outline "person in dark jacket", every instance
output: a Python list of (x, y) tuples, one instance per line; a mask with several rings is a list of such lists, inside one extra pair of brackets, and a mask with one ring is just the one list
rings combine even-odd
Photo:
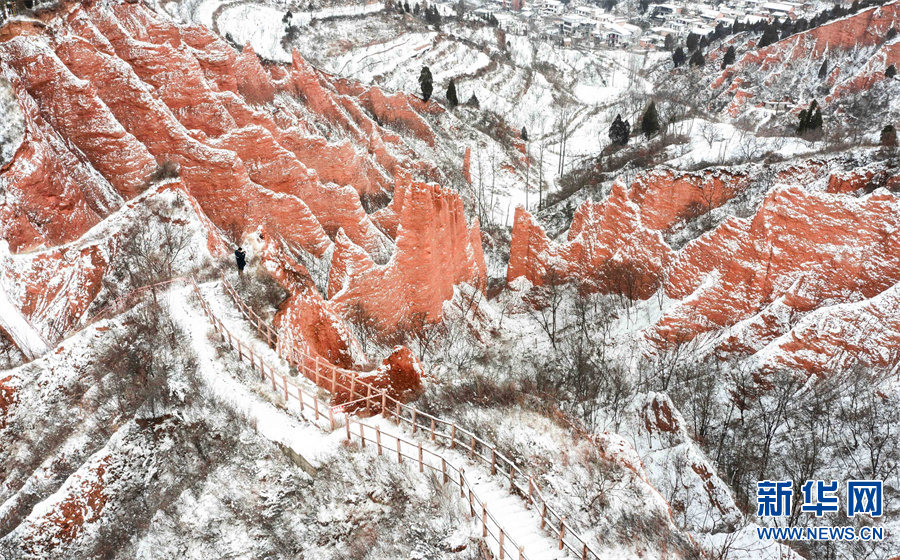
[(241, 276), (246, 265), (246, 255), (241, 246), (235, 252), (236, 263), (240, 274)]

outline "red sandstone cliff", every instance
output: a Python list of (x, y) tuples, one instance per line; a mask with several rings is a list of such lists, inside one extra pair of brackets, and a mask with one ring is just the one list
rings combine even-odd
[[(553, 243), (525, 210), (517, 209), (507, 279), (511, 283), (520, 276), (539, 286), (553, 277), (574, 281), (585, 288), (646, 299), (663, 285), (667, 297), (676, 300), (646, 334), (660, 344), (684, 342), (706, 332), (728, 333), (721, 340), (722, 350), (743, 355), (765, 351), (778, 356), (769, 360), (817, 372), (845, 346), (863, 345), (861, 336), (816, 340), (812, 323), (797, 331), (797, 323), (814, 311), (828, 317), (829, 308), (859, 301), (871, 301), (900, 282), (900, 243), (891, 235), (900, 225), (900, 203), (883, 189), (862, 198), (811, 191), (800, 187), (779, 187), (771, 191), (752, 219), (732, 218), (675, 252), (659, 236), (660, 228), (666, 228), (693, 203), (691, 195), (702, 184), (713, 186), (716, 193), (725, 193), (724, 184), (740, 185), (747, 180), (737, 175), (722, 179), (687, 175), (673, 179), (672, 173), (645, 173), (628, 190), (617, 184), (603, 203), (584, 202), (576, 212), (565, 243)], [(782, 170), (778, 176), (791, 181), (804, 175), (794, 168)], [(652, 191), (656, 200), (644, 199), (640, 209), (631, 200)], [(847, 312), (840, 311), (844, 331), (852, 327)], [(878, 314), (853, 308), (852, 314)], [(815, 348), (815, 358), (803, 357)], [(773, 343), (779, 350), (766, 350)]]
[(334, 295), (333, 302), (346, 314), (357, 302), (386, 329), (390, 330), (405, 318), (418, 314), (434, 320), (440, 317), (443, 302), (453, 297), (453, 285), (466, 281), (483, 289), (487, 277), (478, 224), (467, 225), (460, 196), (435, 185), (405, 180), (397, 185), (394, 201), (387, 211), (396, 217), (396, 247), (390, 261), (385, 266), (373, 266), (353, 248), (345, 248), (335, 252), (334, 261), (341, 271), (351, 265), (362, 273), (345, 279), (335, 273), (335, 287), (340, 282), (340, 291)]

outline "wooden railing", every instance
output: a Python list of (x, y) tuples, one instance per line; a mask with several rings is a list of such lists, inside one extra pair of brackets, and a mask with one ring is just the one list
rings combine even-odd
[(524, 499), (527, 507), (534, 507), (539, 512), (542, 528), (556, 537), (560, 551), (566, 549), (577, 558), (599, 560), (599, 556), (575, 530), (563, 515), (550, 506), (532, 477), (510, 459), (497, 450), (496, 446), (485, 441), (466, 429), (457, 426), (455, 422), (442, 419), (420, 411), (361, 380), (358, 372), (337, 367), (318, 357), (295, 347), (285, 348), (282, 339), (274, 328), (264, 324), (257, 313), (242, 300), (232, 286), (222, 277), (223, 288), (243, 315), (264, 339), (279, 341), (278, 354), (314, 383), (334, 394), (335, 387), (348, 391), (352, 401), (334, 407), (337, 413), (343, 412), (351, 405), (363, 404), (366, 411), (380, 411), (383, 416), (410, 428), (413, 434), (419, 432), (430, 440), (465, 453), (472, 460), (478, 460), (488, 467), (492, 475), (501, 475), (508, 479), (509, 490)]
[(196, 295), (205, 314), (216, 330), (233, 350), (237, 352), (239, 360), (248, 359), (251, 366), (259, 371), (263, 382), (270, 381), (274, 392), (282, 394), (287, 404), (292, 399), (298, 403), (301, 411), (308, 407), (313, 411), (315, 420), (318, 425), (320, 417), (327, 418), (331, 430), (335, 430), (336, 426), (333, 407), (320, 402), (317, 397), (299, 386), (296, 382), (277, 372), (263, 360), (262, 356), (256, 354), (251, 345), (243, 344), (239, 338), (231, 333), (214, 314), (192, 277), (191, 282), (193, 290)]
[[(377, 451), (377, 456), (395, 457), (400, 465), (406, 461), (418, 466), (418, 471), (423, 474), (426, 468), (432, 473), (440, 473), (442, 484), (452, 483), (459, 487), (461, 497), (468, 500), (470, 516), (480, 515), (483, 537), (492, 539), (498, 546), (499, 558), (504, 559), (532, 560), (525, 551), (503, 527), (495, 515), (475, 492), (462, 467), (458, 468), (443, 455), (423, 446), (421, 441), (414, 442), (352, 417), (344, 412), (343, 421), (348, 442), (357, 441), (364, 450), (367, 443)], [(322, 427), (319, 422), (320, 417), (327, 418), (331, 431), (341, 422), (335, 415), (335, 411), (343, 406), (333, 407), (319, 401), (317, 397), (277, 372), (252, 350), (252, 346), (244, 343), (227, 329), (215, 315), (200, 291), (195, 281), (191, 279), (192, 288), (205, 314), (215, 329), (238, 355), (239, 360), (248, 359), (251, 366), (259, 371), (263, 381), (271, 380), (273, 392), (283, 392), (286, 401), (292, 398), (300, 403), (301, 412), (306, 408), (313, 409), (317, 427)], [(397, 425), (402, 427), (402, 421), (396, 420)]]

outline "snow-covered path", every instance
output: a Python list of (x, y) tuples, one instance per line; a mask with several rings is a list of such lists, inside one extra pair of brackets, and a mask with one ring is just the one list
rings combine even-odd
[[(376, 427), (380, 434), (383, 457), (395, 460), (398, 449), (406, 462), (417, 463), (420, 444), (423, 451), (423, 464), (431, 466), (436, 473), (442, 470), (442, 458), (454, 473), (463, 470), (476, 503), (485, 504), (488, 512), (488, 529), (496, 540), (500, 531), (497, 521), (502, 528), (505, 536), (504, 549), (506, 557), (519, 559), (518, 547), (523, 547), (523, 558), (530, 560), (557, 560), (571, 557), (566, 552), (558, 550), (555, 540), (540, 530), (540, 513), (525, 507), (525, 501), (511, 494), (503, 477), (490, 475), (487, 469), (469, 460), (465, 453), (432, 443), (428, 438), (411, 435), (389, 420), (378, 415), (364, 420), (352, 419), (352, 441), (359, 442), (360, 428), (365, 435), (367, 450), (375, 449)], [(244, 344), (248, 345), (279, 373), (285, 374), (289, 368), (268, 345), (257, 337), (254, 329), (244, 321), (238, 310), (233, 306), (219, 283), (202, 284), (199, 289), (216, 317)], [(213, 351), (206, 336), (209, 324), (195, 302), (186, 300), (181, 308), (192, 315), (190, 323), (200, 323), (193, 328), (199, 331), (207, 348)], [(329, 435), (319, 437), (332, 446), (346, 438), (346, 427), (342, 421), (341, 426)], [(240, 390), (232, 390), (230, 398), (263, 400), (243, 386)], [(313, 412), (307, 407), (302, 411), (292, 405), (289, 412), (312, 421)], [(488, 544), (499, 558), (499, 541), (488, 539)], [(308, 453), (301, 444), (290, 447), (305, 458)], [(284, 439), (277, 439), (278, 432), (271, 432), (265, 436), (288, 445)], [(481, 526), (482, 508), (477, 504), (475, 518)], [(290, 417), (268, 404), (272, 412), (282, 417)], [(310, 391), (315, 390), (310, 382), (303, 379)], [(267, 414), (255, 414), (253, 418), (267, 418)], [(271, 392), (272, 398), (276, 398), (276, 393)], [(309, 440), (315, 446), (315, 440)]]
[(210, 324), (194, 300), (191, 286), (172, 290), (172, 314), (191, 339), (191, 345), (197, 353), (199, 361), (199, 371), (204, 381), (219, 402), (227, 403), (257, 426), (257, 431), (265, 438), (288, 447), (301, 456), (315, 468), (331, 459), (340, 447), (341, 431), (325, 433), (313, 423), (293, 417), (278, 409), (275, 405), (254, 392), (245, 384), (222, 372), (217, 363), (217, 351), (208, 338)]
[(11, 336), (16, 345), (29, 360), (44, 354), (48, 349), (47, 345), (39, 333), (12, 302), (9, 298), (1, 282), (0, 284), (0, 328)]

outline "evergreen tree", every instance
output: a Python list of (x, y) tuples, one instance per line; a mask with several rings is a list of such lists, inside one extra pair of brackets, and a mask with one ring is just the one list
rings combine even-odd
[(660, 130), (659, 119), (656, 107), (655, 102), (651, 101), (641, 119), (641, 131), (648, 139)]
[(885, 71), (885, 78), (890, 79), (897, 75), (897, 71), (894, 64), (891, 64)]
[(827, 59), (824, 59), (820, 67), (818, 73), (818, 77), (819, 79), (823, 79), (827, 76), (828, 70), (828, 68)]
[(691, 66), (705, 66), (705, 58), (703, 54), (702, 50), (698, 49), (698, 50), (694, 52), (690, 59), (689, 64)]
[(664, 50), (672, 52), (671, 51), (673, 50), (675, 42), (674, 41), (674, 36), (671, 34), (669, 34), (665, 36), (664, 41)]
[(683, 47), (678, 47), (675, 51), (672, 56), (673, 63), (676, 68), (680, 66), (684, 63), (685, 59), (685, 55)]
[(688, 51), (692, 51), (696, 50), (699, 44), (699, 36), (694, 33), (689, 33), (686, 40), (686, 46)]
[(797, 135), (801, 136), (805, 135), (808, 130), (809, 124), (809, 115), (808, 110), (804, 109), (799, 112), (798, 119)]
[(802, 110), (798, 116), (799, 120), (798, 124), (797, 133), (800, 136), (820, 130), (822, 127), (823, 121), (817, 100), (813, 100), (807, 110)]
[(406, 13), (410, 13), (410, 6), (408, 0), (405, 2), (404, 3), (404, 10)]
[(418, 79), (421, 89), (423, 100), (427, 102), (431, 97), (433, 90), (433, 79), (430, 70), (427, 66), (424, 66), (421, 71)]
[(470, 98), (466, 103), (466, 105), (477, 109), (480, 108), (480, 103), (476, 95), (473, 92), (473, 94)]
[(521, 132), (521, 138), (524, 142), (528, 142), (529, 140), (528, 131), (527, 133), (527, 128), (523, 126)]
[(855, 0), (852, 4), (850, 9), (850, 13), (855, 13), (859, 11), (860, 7), (860, 5), (859, 0)]
[(722, 69), (724, 69), (728, 66), (734, 63), (736, 57), (736, 53), (734, 47), (735, 46), (729, 46), (724, 55), (722, 65)]
[(810, 116), (809, 127), (809, 131), (812, 132), (820, 131), (823, 126), (823, 120), (820, 108), (816, 108), (814, 113)]
[(778, 33), (774, 26), (768, 25), (765, 29), (761, 38), (758, 44), (758, 48), (763, 48), (772, 44), (778, 41), (779, 37)]
[(897, 147), (897, 135), (895, 127), (891, 124), (888, 124), (882, 129), (880, 138), (880, 142), (882, 146), (889, 147)]
[(892, 27), (887, 33), (886, 38), (887, 40), (891, 40), (895, 38), (898, 34), (898, 30), (897, 29)]
[(613, 145), (624, 146), (628, 144), (630, 133), (630, 125), (620, 117), (622, 116), (618, 114), (611, 125), (609, 131), (609, 139)]
[(732, 33), (736, 34), (744, 31), (745, 29), (745, 25), (740, 22), (736, 19), (735, 20), (732, 26)]
[(451, 78), (448, 86), (446, 96), (449, 104), (451, 108), (455, 108), (459, 104), (457, 94), (454, 78)]

